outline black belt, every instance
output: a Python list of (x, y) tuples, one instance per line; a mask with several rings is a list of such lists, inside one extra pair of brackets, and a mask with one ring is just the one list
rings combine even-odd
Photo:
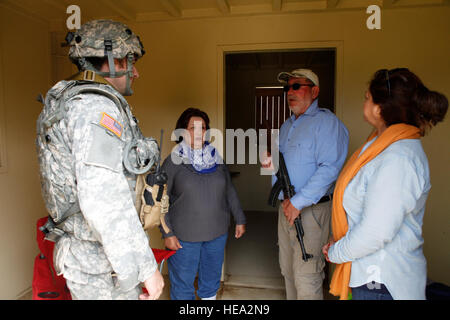
[[(333, 194), (329, 195), (327, 195), (321, 198), (317, 203), (317, 204), (325, 202), (332, 200), (333, 196)], [(286, 201), (286, 198), (285, 199)]]
[(332, 200), (333, 195), (331, 194), (332, 195), (327, 195), (321, 198), (318, 202), (319, 203), (327, 202), (328, 201)]

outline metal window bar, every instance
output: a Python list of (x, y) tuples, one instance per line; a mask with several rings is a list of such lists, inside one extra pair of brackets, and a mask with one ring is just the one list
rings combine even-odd
[(286, 117), (286, 112), (285, 107), (286, 103), (285, 99), (285, 95), (282, 87), (256, 87), (255, 98), (255, 117), (254, 121), (256, 130), (266, 127), (264, 123), (266, 120), (271, 128), (268, 129), (279, 129)]

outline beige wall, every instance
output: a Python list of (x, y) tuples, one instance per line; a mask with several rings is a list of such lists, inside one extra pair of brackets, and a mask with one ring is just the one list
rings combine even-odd
[[(371, 76), (378, 68), (404, 66), (417, 73), (430, 88), (440, 91), (450, 97), (450, 70), (448, 32), (450, 28), (450, 7), (386, 10), (382, 11), (382, 31), (369, 31), (365, 25), (367, 16), (363, 10), (343, 12), (256, 16), (140, 23), (133, 26), (140, 35), (149, 54), (137, 64), (142, 78), (136, 83), (135, 94), (130, 100), (140, 121), (145, 134), (159, 136), (160, 127), (168, 131), (173, 129), (177, 118), (186, 107), (193, 106), (204, 109), (210, 115), (212, 127), (223, 128), (223, 76), (220, 52), (224, 48), (230, 48), (234, 50), (254, 48), (282, 48), (283, 44), (292, 49), (292, 42), (304, 47), (305, 43), (317, 47), (333, 41), (342, 45), (337, 67), (338, 84), (336, 112), (350, 130), (350, 152), (354, 151), (368, 136), (370, 128), (362, 119), (362, 107), (364, 91)], [(450, 242), (448, 208), (450, 204), (448, 195), (450, 175), (448, 168), (450, 157), (447, 139), (450, 135), (450, 122), (446, 121), (438, 126), (430, 135), (423, 139), (424, 146), (429, 158), (433, 185), (427, 207), (423, 230), (425, 242), (424, 251), (428, 261), (429, 278), (450, 284), (450, 276), (447, 271), (450, 267), (450, 257), (448, 250)], [(155, 246), (160, 245), (159, 235), (156, 231), (151, 237)], [(166, 134), (164, 154), (168, 154), (169, 139)], [(265, 201), (267, 195), (261, 195), (261, 201)]]
[[(450, 28), (450, 7), (430, 8), (388, 10), (382, 11), (382, 31), (370, 31), (364, 26), (367, 16), (363, 10), (340, 12), (233, 17), (212, 19), (192, 19), (131, 24), (144, 42), (148, 55), (137, 64), (141, 77), (135, 87), (136, 94), (129, 99), (139, 120), (144, 134), (157, 137), (161, 128), (165, 129), (164, 156), (168, 154), (172, 146), (167, 133), (171, 132), (180, 113), (188, 106), (200, 107), (209, 113), (213, 127), (223, 128), (223, 64), (221, 53), (225, 49), (265, 48), (319, 47), (326, 43), (340, 44), (337, 69), (338, 84), (336, 112), (350, 130), (350, 152), (354, 151), (369, 134), (370, 127), (362, 121), (362, 101), (367, 82), (374, 71), (382, 67), (406, 66), (416, 72), (429, 87), (442, 92), (450, 97), (450, 70), (448, 32)], [(52, 73), (50, 66), (50, 35), (45, 24), (0, 7), (0, 41), (1, 47), (0, 82), (3, 86), (0, 102), (7, 149), (7, 171), (0, 173), (0, 195), (2, 223), (0, 227), (0, 272), (1, 276), (0, 299), (14, 298), (31, 286), (33, 260), (38, 251), (35, 242), (35, 220), (46, 214), (40, 195), (37, 161), (34, 148), (35, 122), (41, 108), (35, 100), (37, 94), (48, 90)], [(447, 120), (422, 140), (430, 162), (432, 187), (424, 223), (424, 249), (428, 262), (430, 279), (450, 284), (448, 247), (450, 243), (449, 224), (447, 209), (450, 205), (448, 196), (450, 175), (448, 168), (450, 157), (447, 139), (450, 135), (450, 124)], [(151, 232), (152, 247), (163, 247), (159, 232)], [(58, 74), (71, 68), (58, 67)]]
[(34, 145), (35, 123), (42, 106), (35, 100), (40, 92), (45, 93), (49, 85), (49, 67), (50, 61), (48, 35), (48, 29), (45, 23), (30, 18), (0, 6), (0, 71), (0, 75), (2, 87), (0, 98), (0, 110), (5, 119), (0, 124), (4, 128), (6, 147), (6, 168), (0, 172), (0, 272), (1, 276), (0, 285), (0, 299), (15, 299), (21, 293), (31, 287), (34, 259), (38, 252), (35, 227), (37, 219), (47, 215), (41, 199), (37, 159)]

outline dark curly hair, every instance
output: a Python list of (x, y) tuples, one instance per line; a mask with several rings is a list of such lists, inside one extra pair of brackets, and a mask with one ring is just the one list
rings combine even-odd
[(374, 103), (380, 106), (381, 111), (381, 115), (387, 126), (399, 123), (404, 123), (419, 127), (422, 136), (424, 136), (428, 130), (439, 122), (444, 120), (448, 107), (448, 99), (442, 94), (435, 91), (430, 91), (415, 74), (406, 68), (396, 68), (390, 70), (384, 69), (378, 70), (374, 75), (370, 83), (369, 88)]
[[(196, 108), (188, 108), (182, 113), (177, 121), (175, 130), (180, 129), (187, 129), (189, 122), (192, 117), (199, 117), (203, 119), (205, 123), (206, 127), (206, 131), (210, 129), (210, 121), (208, 116), (205, 112), (200, 110)], [(176, 143), (180, 143), (183, 139), (184, 138), (180, 136), (176, 142)]]

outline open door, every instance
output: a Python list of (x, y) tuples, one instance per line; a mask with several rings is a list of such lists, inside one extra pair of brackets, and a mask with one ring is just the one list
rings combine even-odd
[[(309, 50), (276, 52), (231, 53), (225, 56), (225, 93), (225, 105), (226, 129), (242, 130), (266, 128), (267, 123), (271, 129), (279, 129), (284, 121), (291, 115), (282, 86), (277, 80), (278, 72), (289, 71), (300, 68), (310, 68), (318, 74), (321, 85), (320, 89), (319, 106), (328, 108), (334, 112), (335, 88), (335, 65), (336, 53), (334, 48)], [(260, 288), (275, 288), (284, 289), (284, 283), (281, 273), (278, 260), (277, 229), (278, 210), (268, 205), (268, 198), (271, 187), (271, 176), (261, 176), (259, 164), (249, 164), (249, 139), (246, 140), (246, 164), (227, 163), (247, 219), (247, 233), (239, 240), (234, 239), (234, 224), (229, 234), (224, 271), (226, 286), (242, 286)]]

